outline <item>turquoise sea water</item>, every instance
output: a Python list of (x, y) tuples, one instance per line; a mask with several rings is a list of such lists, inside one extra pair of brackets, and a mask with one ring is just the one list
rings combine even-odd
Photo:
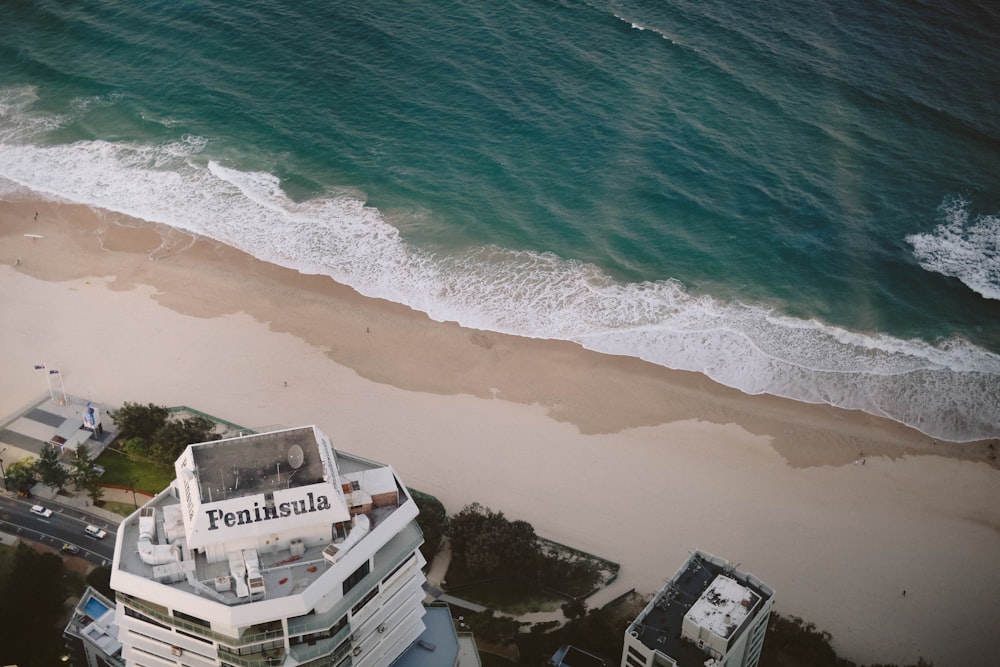
[(367, 295), (383, 297), (467, 326), (536, 337), (574, 340), (589, 348), (707, 374), (727, 386), (884, 414), (936, 437), (963, 440), (1000, 436), (1000, 181), (1000, 9), (984, 0), (955, 3), (833, 0), (823, 3), (680, 0), (483, 2), (476, 0), (413, 1), (63, 2), (5, 2), (0, 44), (0, 197), (38, 195), (91, 204), (207, 235), (284, 266), (331, 276)]

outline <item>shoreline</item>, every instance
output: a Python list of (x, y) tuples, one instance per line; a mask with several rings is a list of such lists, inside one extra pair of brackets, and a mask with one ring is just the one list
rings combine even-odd
[[(588, 351), (574, 342), (527, 338), (464, 328), (452, 322), (438, 322), (401, 304), (365, 297), (324, 275), (306, 275), (265, 262), (229, 246), (160, 225), (80, 205), (22, 201), (0, 203), (0, 238), (8, 239), (0, 253), (0, 265), (23, 260), (16, 270), (38, 279), (53, 281), (114, 276), (109, 288), (123, 291), (141, 283), (156, 288), (155, 301), (181, 314), (207, 318), (245, 313), (279, 333), (288, 333), (325, 350), (328, 357), (368, 379), (407, 390), (445, 394), (463, 394), (545, 406), (553, 419), (569, 422), (585, 434), (599, 434), (693, 418), (724, 424), (734, 422), (754, 433), (770, 435), (776, 448), (792, 466), (845, 465), (862, 456), (900, 456), (929, 454), (986, 462), (999, 467), (996, 456), (1000, 440), (990, 439), (959, 443), (935, 439), (903, 424), (862, 412), (764, 394), (748, 395), (694, 372), (670, 369), (640, 360)], [(201, 295), (192, 292), (189, 272), (207, 270), (213, 281), (212, 290)], [(59, 245), (60, 266), (45, 265), (37, 246)], [(46, 243), (17, 234), (47, 233)], [(437, 354), (410, 355), (414, 344)], [(776, 419), (786, 424), (780, 433), (770, 427)], [(44, 210), (36, 224), (31, 211)], [(806, 431), (814, 440), (803, 442)]]
[(622, 564), (620, 579), (643, 593), (653, 593), (694, 547), (737, 562), (776, 589), (778, 612), (800, 616), (831, 633), (837, 653), (859, 662), (915, 662), (920, 655), (940, 666), (965, 664), (1000, 648), (991, 620), (1000, 617), (1000, 576), (993, 565), (1000, 552), (1000, 477), (989, 441), (962, 444), (937, 442), (903, 425), (869, 415), (728, 389), (703, 376), (585, 350), (573, 343), (519, 338), (435, 322), (405, 306), (363, 297), (326, 277), (299, 275), (209, 240), (79, 205), (21, 201), (0, 203), (0, 293), (8, 319), (0, 338), (5, 373), (0, 379), (0, 415), (14, 411), (45, 390), (32, 363), (60, 367), (68, 393), (110, 403), (186, 404), (251, 428), (317, 424), (338, 447), (392, 465), (409, 485), (439, 497), (450, 514), (475, 501), (533, 525), (538, 534)]

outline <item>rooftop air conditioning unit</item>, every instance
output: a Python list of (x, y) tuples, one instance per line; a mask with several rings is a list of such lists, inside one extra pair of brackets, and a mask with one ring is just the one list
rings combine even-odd
[(265, 589), (264, 579), (261, 577), (248, 577), (248, 586), (251, 594), (263, 593)]
[(340, 550), (335, 544), (330, 544), (325, 547), (323, 551), (323, 555), (325, 560), (332, 564), (336, 563), (341, 557)]

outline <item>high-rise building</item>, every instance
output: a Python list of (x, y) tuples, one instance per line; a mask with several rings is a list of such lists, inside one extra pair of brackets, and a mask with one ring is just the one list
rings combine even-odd
[(638, 617), (630, 624), (626, 632), (621, 663), (621, 667), (756, 667), (759, 661), (774, 595), (773, 590), (751, 574), (742, 573), (726, 561), (697, 550), (653, 598)]
[(360, 667), (387, 667), (424, 632), (422, 535), (416, 523), (417, 506), (391, 467), (335, 450), (326, 436), (313, 426), (224, 439), (189, 446), (175, 463), (176, 480), (120, 525), (110, 586), (116, 591), (118, 636), (126, 665), (147, 667), (217, 665), (238, 667), (326, 665)]

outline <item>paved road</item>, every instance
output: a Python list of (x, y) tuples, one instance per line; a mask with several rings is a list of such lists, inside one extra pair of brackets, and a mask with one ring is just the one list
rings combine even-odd
[[(113, 557), (114, 546), (118, 524), (75, 507), (40, 501), (34, 501), (6, 496), (0, 496), (0, 531), (57, 547), (71, 543), (81, 549), (79, 555), (98, 565), (110, 563)], [(83, 532), (89, 523), (107, 531), (107, 536), (101, 540), (91, 538)], [(53, 511), (52, 516), (45, 518), (30, 512), (32, 504), (39, 504)]]

